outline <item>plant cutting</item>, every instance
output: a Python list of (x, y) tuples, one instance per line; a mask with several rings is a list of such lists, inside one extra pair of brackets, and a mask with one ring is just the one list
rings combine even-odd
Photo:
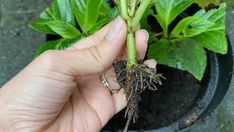
[[(226, 4), (218, 0), (202, 1), (204, 0), (116, 0), (114, 7), (110, 6), (105, 0), (54, 0), (51, 6), (45, 10), (35, 22), (31, 23), (30, 27), (36, 30), (47, 34), (61, 36), (56, 40), (52, 40), (47, 42), (40, 47), (36, 55), (38, 55), (49, 49), (56, 49), (58, 50), (66, 48), (82, 38), (92, 34), (119, 15), (125, 20), (128, 26), (127, 44), (127, 61), (121, 61), (113, 64), (115, 68), (117, 80), (126, 93), (127, 101), (126, 117), (128, 118), (124, 131), (126, 131), (131, 121), (135, 122), (138, 116), (138, 104), (140, 100), (140, 94), (146, 89), (156, 90), (157, 84), (161, 84), (162, 74), (157, 74), (156, 69), (152, 69), (142, 64), (142, 60), (137, 60), (137, 57), (135, 43), (135, 33), (139, 25), (149, 31), (150, 35), (148, 54), (148, 58), (152, 59), (156, 59), (158, 63), (189, 72), (198, 80), (202, 79), (206, 66), (207, 60), (205, 48), (217, 53), (224, 54), (227, 52), (227, 43), (225, 33), (225, 14)], [(194, 14), (188, 15), (183, 13), (187, 8), (196, 3), (203, 8)], [(157, 23), (152, 23), (157, 26), (154, 28), (148, 21), (148, 16), (152, 16)], [(175, 22), (176, 18), (180, 17), (183, 16), (179, 22)]]
[[(137, 56), (136, 48), (135, 35), (136, 30), (140, 23), (140, 21), (146, 9), (149, 5), (151, 2), (151, 0), (129, 0), (131, 1), (125, 0), (116, 0), (116, 3), (119, 10), (119, 12), (121, 16), (127, 23), (128, 28), (127, 39), (127, 64), (125, 63), (117, 62), (117, 64), (115, 64), (116, 70), (119, 64), (120, 65), (124, 65), (124, 69), (121, 70), (123, 71), (117, 71), (117, 78), (122, 88), (124, 88), (126, 94), (127, 102), (127, 106), (125, 115), (128, 119), (126, 125), (123, 132), (127, 131), (129, 125), (132, 119), (135, 123), (138, 117), (138, 104), (140, 100), (140, 94), (147, 88), (151, 90), (157, 90), (156, 85), (156, 84), (160, 84), (161, 86), (161, 82), (160, 78), (163, 76), (161, 74), (157, 74), (156, 70), (148, 67), (142, 63), (138, 63)], [(122, 75), (126, 76), (124, 80), (121, 80)]]

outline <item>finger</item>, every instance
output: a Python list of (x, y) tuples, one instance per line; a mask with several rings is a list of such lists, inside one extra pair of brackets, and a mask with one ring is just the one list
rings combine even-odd
[(140, 60), (144, 59), (146, 52), (146, 51), (148, 47), (148, 43), (149, 35), (147, 31), (143, 29), (142, 30), (138, 30), (136, 33), (136, 47), (138, 60), (139, 58)]
[(68, 48), (66, 49), (69, 50), (74, 50), (88, 48), (95, 45), (99, 44), (104, 38), (105, 36), (108, 32), (110, 28), (115, 20), (113, 21), (108, 24), (92, 35), (83, 39), (79, 41), (75, 44)]
[(57, 53), (58, 58), (61, 61), (71, 68), (70, 72), (74, 72), (71, 74), (77, 73), (82, 76), (87, 75), (91, 75), (96, 74), (102, 72), (113, 63), (119, 53), (124, 45), (126, 39), (127, 27), (125, 21), (119, 17), (118, 19), (114, 21), (110, 29), (106, 35), (100, 43), (101, 44), (95, 45), (93, 46), (88, 48), (75, 50), (73, 51), (57, 51), (61, 53)]
[(126, 99), (126, 95), (124, 91), (124, 89), (121, 89), (118, 93), (113, 95), (115, 106), (115, 114), (116, 114), (126, 107), (127, 103)]
[(109, 85), (112, 91), (113, 89), (113, 91), (117, 91), (119, 92), (115, 93), (112, 95), (114, 102), (115, 109), (114, 114), (116, 114), (126, 107), (127, 104), (126, 97), (124, 90), (125, 89), (122, 89), (120, 90), (121, 87), (120, 86), (116, 79), (116, 75), (114, 69), (115, 68), (112, 68), (106, 72), (105, 75), (106, 78)]
[(146, 65), (150, 68), (156, 68), (157, 63), (156, 60), (152, 59), (151, 60), (147, 60), (143, 63)]

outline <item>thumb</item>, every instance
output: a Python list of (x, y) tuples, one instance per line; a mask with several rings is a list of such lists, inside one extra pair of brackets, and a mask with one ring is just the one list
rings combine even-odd
[(72, 71), (72, 74), (83, 76), (84, 76), (101, 73), (102, 72), (113, 63), (121, 51), (123, 46), (125, 43), (127, 31), (127, 27), (125, 21), (119, 17), (113, 22), (111, 27), (110, 27), (108, 32), (105, 36), (102, 41), (88, 48), (82, 49), (72, 50), (60, 51), (59, 58), (68, 66), (69, 66)]

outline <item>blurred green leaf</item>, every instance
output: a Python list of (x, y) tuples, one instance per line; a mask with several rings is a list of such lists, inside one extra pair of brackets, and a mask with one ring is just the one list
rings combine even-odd
[(110, 6), (107, 2), (107, 0), (102, 0), (102, 2), (99, 13), (99, 16), (106, 17), (112, 9)]
[(91, 28), (92, 29), (94, 25), (95, 26), (96, 23), (99, 15), (102, 2), (102, 0), (69, 0), (71, 1), (71, 5), (77, 21), (79, 25), (83, 32), (87, 34)]
[(49, 34), (56, 34), (45, 24), (48, 22), (56, 20), (63, 21), (68, 23), (74, 26), (75, 26), (75, 22), (74, 15), (71, 8), (70, 1), (68, 0), (55, 0), (51, 3), (53, 4), (45, 10), (45, 11), (41, 13), (40, 18), (34, 22), (33, 21), (30, 25), (31, 28), (44, 33)]
[(52, 30), (64, 38), (71, 39), (77, 38), (77, 37), (81, 36), (81, 35), (78, 29), (77, 29), (72, 25), (66, 22), (60, 21), (51, 21), (46, 23), (50, 28)]
[(46, 23), (49, 21), (45, 19), (41, 19), (41, 18), (33, 22), (29, 25), (29, 27), (37, 31), (48, 34), (56, 34), (53, 30), (52, 31)]
[(36, 57), (48, 50), (63, 50), (69, 47), (75, 43), (75, 42), (79, 40), (79, 38), (75, 39), (61, 39), (45, 42), (47, 43), (42, 44), (41, 48), (40, 46), (35, 55), (35, 57)]
[(115, 7), (113, 8), (108, 12), (107, 16), (104, 17), (107, 17), (109, 20), (109, 22), (116, 18), (119, 14), (118, 13), (118, 9)]
[(57, 44), (55, 49), (59, 50), (63, 50), (71, 46), (81, 39), (80, 36), (79, 38), (71, 39), (60, 39), (60, 42)]
[(148, 31), (152, 29), (151, 28), (149, 24), (148, 23), (148, 16), (152, 15), (152, 17), (154, 13), (153, 12), (152, 5), (150, 6), (148, 6), (144, 13), (144, 15), (142, 17), (141, 22), (140, 20), (141, 28), (148, 30)]
[(73, 12), (71, 8), (71, 5), (69, 0), (55, 0), (51, 3), (53, 4), (43, 12), (40, 16), (41, 18), (51, 20), (58, 20), (62, 21), (67, 22), (75, 26), (75, 20)]
[(107, 16), (99, 16), (98, 20), (97, 21), (94, 26), (90, 29), (89, 34), (93, 34), (94, 33), (104, 26), (105, 25), (112, 21), (114, 19), (118, 16), (118, 12), (117, 8), (114, 8), (110, 10), (109, 11), (106, 15)]
[(49, 41), (43, 44), (42, 44), (41, 48), (40, 46), (36, 53), (34, 57), (36, 57), (48, 50), (55, 50), (56, 49), (56, 45), (62, 40), (52, 40), (54, 41)]

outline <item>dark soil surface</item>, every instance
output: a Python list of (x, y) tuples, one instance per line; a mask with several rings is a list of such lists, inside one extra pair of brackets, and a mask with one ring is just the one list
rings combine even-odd
[[(199, 82), (192, 76), (186, 72), (164, 66), (158, 65), (158, 71), (163, 74), (164, 77), (166, 77), (166, 80), (162, 80), (163, 84), (162, 86), (158, 86), (158, 91), (146, 91), (142, 93), (142, 99), (139, 105), (140, 105), (139, 118), (136, 124), (131, 124), (128, 130), (147, 130), (160, 128), (171, 124), (179, 119), (184, 115), (188, 113), (196, 103), (200, 94), (202, 88), (202, 84)], [(118, 114), (108, 123), (104, 129), (113, 132), (123, 128), (126, 122), (124, 115), (125, 110), (124, 110)]]

